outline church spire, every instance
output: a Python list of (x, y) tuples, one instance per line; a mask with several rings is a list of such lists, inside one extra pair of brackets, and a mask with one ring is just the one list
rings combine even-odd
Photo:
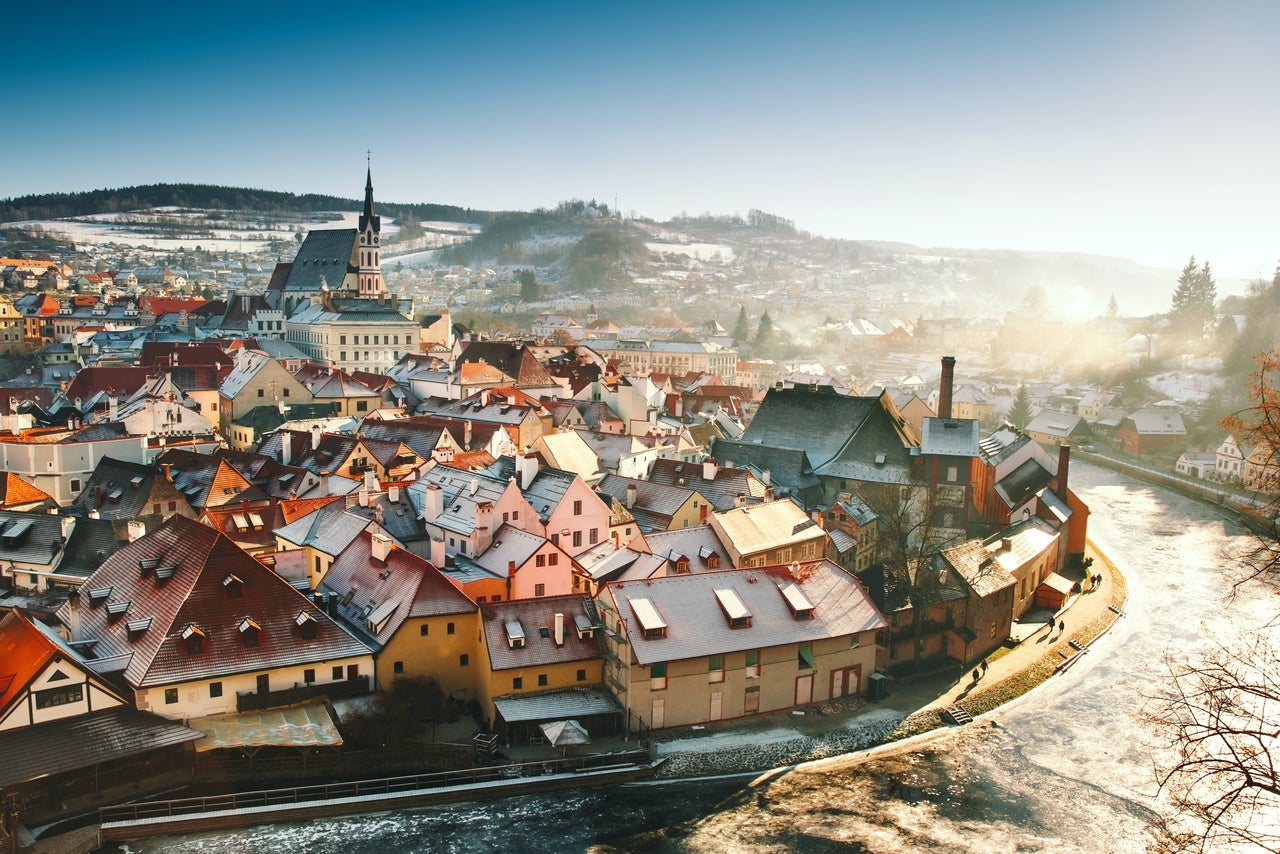
[(374, 214), (373, 201), (373, 191), (370, 164), (367, 173), (364, 208), (359, 220), (358, 236), (359, 248), (358, 292), (361, 297), (370, 298), (379, 298), (386, 293), (380, 270), (380, 217)]

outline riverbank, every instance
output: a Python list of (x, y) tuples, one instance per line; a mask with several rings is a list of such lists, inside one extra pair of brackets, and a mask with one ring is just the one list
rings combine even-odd
[[(1040, 629), (1013, 649), (1003, 649), (989, 658), (987, 674), (977, 681), (953, 668), (893, 681), (889, 699), (875, 706), (857, 697), (701, 727), (660, 733), (653, 741), (656, 755), (664, 760), (657, 776), (663, 779), (685, 779), (709, 776), (770, 772), (775, 775), (824, 760), (842, 765), (853, 765), (874, 757), (907, 752), (935, 736), (955, 729), (943, 719), (943, 710), (960, 704), (974, 719), (999, 709), (1047, 681), (1115, 624), (1123, 613), (1129, 595), (1125, 576), (1090, 542), (1086, 555), (1095, 559), (1090, 571), (1103, 574), (1102, 585), (1077, 595), (1057, 618), (1068, 625), (1065, 632)], [(74, 854), (94, 848), (97, 827), (37, 840), (24, 850), (49, 854)], [(453, 800), (470, 800), (467, 790), (458, 789)]]

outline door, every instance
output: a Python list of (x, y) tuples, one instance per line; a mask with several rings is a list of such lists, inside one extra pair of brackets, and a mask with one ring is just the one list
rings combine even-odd
[(803, 705), (812, 702), (814, 677), (812, 673), (800, 676), (796, 678), (795, 700), (795, 705)]
[(651, 714), (651, 727), (657, 730), (665, 726), (665, 699), (655, 699), (652, 701)]
[(744, 696), (744, 713), (751, 714), (759, 711), (760, 703), (760, 690), (758, 685), (746, 688)]
[(710, 695), (710, 709), (709, 720), (716, 721), (722, 719), (722, 699), (723, 695), (721, 691), (712, 691)]
[(848, 673), (846, 669), (839, 669), (831, 671), (831, 677), (830, 698), (835, 699), (845, 696), (847, 689), (846, 685)]

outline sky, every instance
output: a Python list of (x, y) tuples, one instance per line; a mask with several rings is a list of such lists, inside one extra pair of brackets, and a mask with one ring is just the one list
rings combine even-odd
[(0, 68), (12, 120), (0, 140), (0, 197), (166, 182), (197, 182), (360, 197), (368, 149), (379, 200), (454, 204), (481, 209), (529, 209), (573, 198), (596, 199), (646, 217), (767, 210), (829, 237), (900, 241), (923, 246), (1089, 252), (1177, 269), (1193, 254), (1223, 276), (1270, 278), (1280, 257), (1277, 154), (1280, 137), (1280, 4), (1273, 1), (1051, 2), (722, 2), (552, 3), (20, 4), (6, 12), (6, 32), (30, 34), (26, 47)]

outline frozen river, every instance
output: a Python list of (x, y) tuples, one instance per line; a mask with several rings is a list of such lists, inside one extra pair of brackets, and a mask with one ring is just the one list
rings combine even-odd
[(1228, 606), (1223, 554), (1244, 542), (1242, 532), (1211, 508), (1192, 500), (1080, 462), (1072, 462), (1073, 489), (1091, 506), (1090, 536), (1128, 575), (1131, 599), (1127, 615), (1078, 665), (997, 715), (999, 725), (960, 729), (920, 750), (823, 774), (785, 775), (751, 785), (752, 779), (662, 782), (312, 822), (134, 843), (134, 851), (272, 852), (547, 851), (830, 851), (1138, 852), (1144, 850), (1154, 788), (1146, 733), (1133, 717), (1143, 698), (1159, 685), (1164, 655), (1194, 653), (1206, 638), (1227, 638), (1236, 628), (1259, 624), (1266, 603), (1256, 594)]

